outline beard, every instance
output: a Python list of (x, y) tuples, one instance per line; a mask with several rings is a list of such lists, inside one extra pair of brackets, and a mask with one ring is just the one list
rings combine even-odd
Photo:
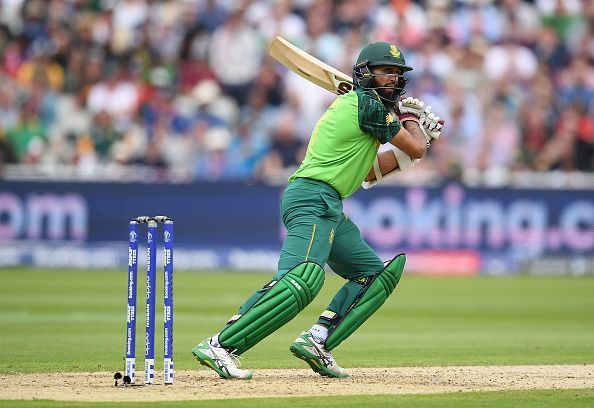
[(394, 85), (386, 88), (377, 88), (375, 89), (383, 103), (388, 107), (392, 107), (397, 104), (399, 94)]
[(390, 99), (394, 93), (394, 88), (392, 85), (391, 87), (385, 88), (378, 88), (377, 91), (381, 96), (387, 99)]

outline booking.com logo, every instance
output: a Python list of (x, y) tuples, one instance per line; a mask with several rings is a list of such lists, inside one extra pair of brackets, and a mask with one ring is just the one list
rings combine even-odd
[(69, 193), (60, 194), (54, 193), (31, 193), (22, 198), (11, 192), (0, 192), (0, 239), (27, 239), (70, 240), (83, 241), (87, 239), (89, 234), (89, 211), (86, 199), (81, 194)]

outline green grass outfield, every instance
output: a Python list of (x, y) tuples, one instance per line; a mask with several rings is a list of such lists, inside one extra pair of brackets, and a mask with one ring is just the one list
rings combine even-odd
[[(572, 278), (434, 278), (405, 276), (394, 294), (380, 311), (334, 353), (338, 361), (348, 367), (375, 367), (441, 365), (470, 365), (567, 364), (594, 363), (594, 277)], [(39, 271), (17, 268), (0, 270), (0, 374), (17, 373), (79, 371), (114, 371), (123, 369), (126, 291), (126, 271)], [(270, 279), (271, 274), (253, 273), (182, 273), (175, 274), (175, 369), (194, 369), (198, 367), (189, 350), (199, 341), (218, 330), (252, 292)], [(304, 364), (289, 354), (287, 347), (300, 331), (310, 326), (341, 284), (341, 279), (330, 273), (322, 291), (311, 305), (290, 323), (244, 355), (243, 365), (250, 368), (304, 368)], [(519, 398), (523, 406), (542, 406), (538, 401), (570, 398), (577, 406), (584, 401), (594, 405), (593, 390), (555, 391), (522, 391), (457, 395), (365, 397), (366, 403), (384, 405), (389, 401), (417, 406), (450, 406), (442, 401), (452, 401), (451, 406), (481, 406), (495, 394), (502, 404)], [(143, 289), (139, 287), (137, 355), (142, 356), (143, 339)], [(316, 406), (313, 398), (291, 399), (279, 405), (243, 401), (245, 406)], [(343, 397), (331, 400), (342, 406), (357, 406), (357, 397)], [(47, 405), (34, 401), (6, 404), (25, 407)], [(157, 330), (156, 350), (162, 350), (162, 338)], [(202, 401), (199, 406), (230, 406), (218, 401), (208, 405)], [(105, 406), (78, 403), (71, 406)], [(187, 406), (181, 402), (172, 406)]]

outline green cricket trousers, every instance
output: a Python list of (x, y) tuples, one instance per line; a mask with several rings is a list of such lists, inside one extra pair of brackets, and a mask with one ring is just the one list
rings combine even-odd
[[(289, 183), (283, 194), (281, 202), (281, 220), (288, 230), (282, 247), (278, 264), (278, 270), (273, 279), (278, 280), (292, 268), (305, 261), (315, 262), (323, 267), (327, 263), (335, 273), (348, 281), (337, 293), (328, 306), (328, 310), (339, 313), (347, 310), (369, 278), (378, 274), (384, 266), (382, 261), (362, 238), (359, 229), (343, 212), (343, 204), (337, 191), (325, 182), (311, 179), (299, 178)], [(240, 308), (239, 313), (243, 314), (267, 289), (261, 289), (252, 295)], [(319, 323), (326, 323), (323, 319)]]

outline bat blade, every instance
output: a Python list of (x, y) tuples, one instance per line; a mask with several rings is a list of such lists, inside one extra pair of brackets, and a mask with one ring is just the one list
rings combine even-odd
[(346, 93), (353, 89), (352, 78), (319, 60), (306, 52), (293, 45), (278, 35), (272, 42), (269, 48), (269, 54), (280, 63), (292, 71), (311, 82), (329, 91), (339, 95)]

